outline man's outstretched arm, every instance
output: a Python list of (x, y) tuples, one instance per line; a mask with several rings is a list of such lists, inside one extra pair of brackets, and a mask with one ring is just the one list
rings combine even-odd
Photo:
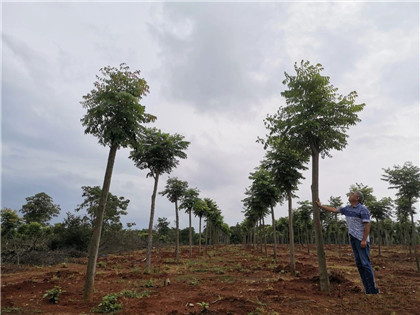
[(328, 206), (323, 206), (319, 200), (316, 201), (316, 202), (319, 208), (323, 209), (324, 210), (332, 212), (337, 213), (339, 212), (337, 208), (332, 207)]

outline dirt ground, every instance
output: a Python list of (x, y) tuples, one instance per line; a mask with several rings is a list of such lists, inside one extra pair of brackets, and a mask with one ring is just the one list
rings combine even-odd
[[(287, 245), (279, 245), (277, 263), (273, 259), (273, 247), (268, 247), (268, 257), (262, 251), (240, 245), (210, 247), (207, 254), (198, 255), (198, 247), (194, 247), (192, 258), (187, 247), (182, 247), (179, 262), (174, 261), (174, 248), (155, 249), (152, 258), (152, 272), (144, 274), (145, 251), (140, 251), (119, 255), (110, 255), (99, 258), (95, 283), (94, 301), (87, 303), (83, 301), (83, 290), (87, 259), (70, 260), (57, 265), (43, 267), (2, 265), (1, 270), (1, 313), (28, 314), (93, 314), (105, 295), (120, 293), (117, 301), (121, 304), (120, 314), (198, 314), (202, 313), (210, 314), (420, 314), (420, 274), (405, 247), (395, 246), (389, 248), (383, 247), (381, 257), (376, 247), (371, 248), (371, 261), (375, 271), (375, 279), (381, 294), (375, 295), (365, 295), (362, 291), (362, 286), (349, 246), (342, 246), (342, 254), (340, 258), (337, 245), (325, 245), (327, 264), (330, 273), (331, 293), (321, 293), (319, 289), (317, 261), (315, 246), (310, 248), (310, 254), (304, 246), (296, 245), (296, 264), (297, 276), (290, 273), (289, 262), (290, 257)], [(58, 285), (64, 291), (59, 295), (57, 304), (49, 303), (43, 294)], [(124, 290), (138, 295), (129, 297)]]

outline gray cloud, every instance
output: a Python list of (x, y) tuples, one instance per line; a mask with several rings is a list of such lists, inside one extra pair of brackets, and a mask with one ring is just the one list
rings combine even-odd
[(243, 4), (227, 4), (205, 3), (192, 5), (171, 3), (164, 6), (163, 14), (164, 23), (150, 27), (161, 48), (162, 69), (167, 77), (163, 84), (168, 98), (188, 102), (193, 106), (205, 111), (209, 110), (226, 111), (234, 110), (237, 115), (242, 111), (247, 112), (249, 107), (257, 102), (260, 97), (266, 97), (262, 92), (266, 90), (263, 83), (256, 78), (264, 64), (265, 51), (270, 43), (264, 35), (266, 23), (264, 18), (267, 14), (271, 17), (270, 9), (271, 5), (251, 3)]

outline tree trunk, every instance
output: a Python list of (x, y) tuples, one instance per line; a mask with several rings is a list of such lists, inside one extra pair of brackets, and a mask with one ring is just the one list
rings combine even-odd
[(294, 242), (294, 237), (293, 220), (292, 199), (292, 195), (291, 191), (287, 191), (288, 202), (289, 222), (289, 233), (290, 253), (290, 259), (291, 275), (295, 275), (295, 263)]
[(274, 250), (274, 259), (276, 263), (277, 261), (277, 236), (276, 227), (274, 211), (274, 207), (272, 206), (271, 206), (272, 224), (273, 232)]
[(201, 226), (202, 218), (200, 215), (199, 220), (199, 253), (201, 256)]
[(323, 245), (322, 230), (321, 222), (320, 217), (320, 212), (316, 202), (319, 198), (319, 153), (313, 145), (311, 145), (312, 153), (312, 183), (311, 187), (312, 193), (313, 217), (315, 236), (316, 246), (317, 250), (318, 264), (320, 283), (320, 290), (324, 292), (329, 292), (330, 288), (329, 279), (327, 269), (325, 254)]
[(411, 242), (414, 249), (414, 253), (417, 267), (417, 271), (420, 272), (420, 266), (419, 259), (417, 251), (417, 236), (414, 219), (414, 215), (412, 207), (412, 201), (410, 197), (409, 202), (409, 206), (411, 219), (412, 227), (412, 240)]
[(118, 146), (114, 145), (110, 148), (107, 164), (102, 190), (101, 197), (99, 203), (98, 208), (95, 214), (94, 226), (93, 230), (93, 234), (89, 244), (89, 249), (87, 270), (85, 282), (84, 293), (84, 301), (93, 301), (94, 284), (94, 280), (96, 271), (96, 265), (98, 254), (103, 221), (106, 204), (111, 182), (112, 173)]
[(306, 221), (305, 224), (306, 237), (307, 249), (307, 253), (310, 254), (309, 241), (309, 236), (308, 229)]
[(191, 219), (192, 213), (191, 215), (192, 209), (190, 209), (189, 214), (189, 237), (190, 253), (190, 257), (192, 257), (192, 217)]
[(150, 273), (151, 261), (152, 244), (153, 238), (153, 224), (155, 208), (155, 203), (157, 191), (158, 186), (159, 174), (156, 174), (155, 180), (154, 187), (151, 199), (151, 209), (149, 222), (148, 235), (147, 249), (146, 258), (146, 273)]
[(336, 232), (335, 230), (336, 238), (336, 244), (338, 244), (338, 249), (340, 259), (342, 256), (341, 243), (339, 239), (339, 229), (338, 222), (337, 213), (335, 213), (335, 220)]
[(378, 242), (378, 256), (381, 256), (381, 236), (380, 221), (377, 219), (376, 218), (377, 226)]
[(265, 226), (264, 218), (262, 218), (263, 226), (264, 242), (265, 253), (265, 257), (268, 257), (267, 244), (267, 236)]
[(206, 224), (205, 239), (205, 253), (207, 254), (208, 238), (208, 229), (209, 231), (208, 221), (209, 221), (207, 217), (206, 220)]
[(178, 262), (179, 254), (179, 221), (178, 204), (176, 199), (175, 201), (176, 223), (176, 236), (175, 253), (175, 261)]

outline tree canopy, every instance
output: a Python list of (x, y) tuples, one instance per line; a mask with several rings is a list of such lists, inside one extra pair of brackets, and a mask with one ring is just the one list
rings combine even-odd
[(132, 72), (127, 65), (123, 63), (117, 68), (108, 66), (100, 69), (102, 76), (96, 76), (97, 80), (94, 84), (95, 88), (89, 93), (83, 97), (82, 106), (87, 109), (87, 114), (81, 119), (82, 125), (86, 128), (84, 133), (93, 135), (99, 139), (98, 141), (101, 145), (108, 146), (126, 147), (135, 141), (143, 129), (143, 123), (147, 123), (155, 120), (155, 116), (145, 113), (145, 106), (140, 104), (140, 100), (149, 93), (149, 87), (144, 79), (140, 77), (140, 70)]
[[(109, 192), (108, 195), (104, 215), (104, 227), (109, 228), (111, 227), (122, 228), (122, 225), (120, 221), (121, 215), (127, 215), (127, 210), (130, 200), (126, 199), (123, 196), (119, 197)], [(91, 224), (92, 226), (99, 206), (99, 202), (101, 197), (102, 191), (99, 186), (90, 187), (92, 186), (82, 186), (84, 200), (76, 209), (77, 212), (83, 209), (86, 209)]]
[(58, 216), (60, 212), (60, 206), (53, 203), (53, 198), (43, 192), (36, 194), (33, 196), (25, 198), (27, 202), (26, 204), (22, 206), (21, 212), (26, 223), (35, 222), (45, 225), (54, 217)]
[(155, 128), (146, 128), (139, 141), (134, 145), (133, 149), (130, 153), (130, 157), (139, 169), (149, 169), (147, 176), (157, 177), (155, 176), (165, 173), (170, 173), (179, 163), (179, 159), (183, 159), (187, 158), (187, 154), (184, 151), (189, 147), (189, 142), (184, 140), (184, 136), (177, 134), (172, 135)]

